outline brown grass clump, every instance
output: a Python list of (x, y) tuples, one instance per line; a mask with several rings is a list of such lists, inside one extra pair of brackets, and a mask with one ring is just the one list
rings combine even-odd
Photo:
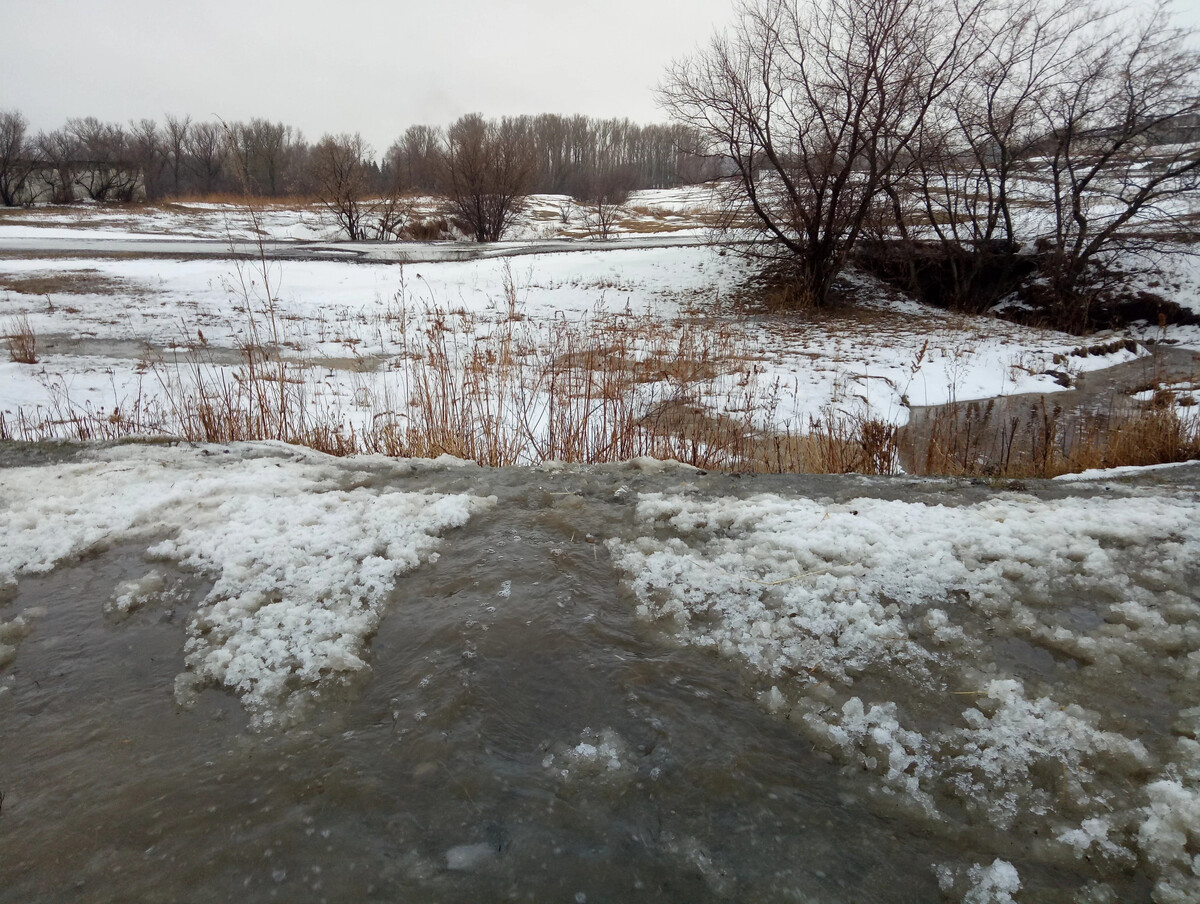
[(28, 364), (37, 364), (36, 343), (36, 336), (25, 314), (12, 318), (7, 327), (5, 338), (10, 360), (15, 363)]

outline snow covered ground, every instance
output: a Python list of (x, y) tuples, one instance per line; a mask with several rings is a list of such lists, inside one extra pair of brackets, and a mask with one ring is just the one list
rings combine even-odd
[[(332, 242), (343, 238), (333, 214), (324, 207), (286, 202), (257, 201), (252, 213), (243, 204), (182, 201), (143, 206), (99, 206), (87, 204), (0, 211), (0, 241), (31, 238), (62, 239), (106, 238), (111, 239), (200, 239), (221, 241)], [(711, 189), (702, 186), (634, 192), (612, 226), (612, 236), (660, 233), (700, 234), (706, 227), (714, 201)], [(587, 209), (566, 195), (533, 195), (505, 238), (510, 241), (589, 237)], [(421, 197), (412, 200), (416, 216), (435, 216), (440, 206), (435, 198)]]
[[(28, 241), (30, 250), (0, 258), (0, 324), (10, 333), (22, 316), (39, 339), (36, 365), (0, 361), (0, 412), (11, 425), (24, 415), (45, 421), (69, 409), (107, 412), (162, 395), (162, 360), (172, 365), (181, 353), (196, 350), (233, 380), (240, 348), (273, 306), (280, 344), (311, 400), (346, 423), (361, 425), (379, 412), (372, 401), (385, 398), (400, 411), (406, 403), (405, 354), (451, 313), (471, 326), (454, 334), (464, 353), (485, 327), (519, 319), (528, 338), (556, 323), (610, 321), (657, 323), (670, 332), (689, 322), (719, 322), (739, 354), (686, 386), (688, 396), (718, 410), (734, 410), (754, 399), (753, 417), (764, 426), (803, 432), (811, 420), (838, 411), (903, 424), (911, 406), (1018, 393), (1054, 391), (1075, 372), (1106, 367), (1136, 356), (1125, 348), (1109, 354), (1071, 356), (1081, 344), (1077, 337), (926, 308), (864, 282), (863, 302), (845, 314), (769, 318), (738, 313), (731, 304), (747, 273), (737, 257), (701, 243), (704, 198), (695, 190), (639, 194), (627, 234), (613, 242), (556, 239), (574, 228), (552, 218), (562, 198), (537, 197), (518, 233), (549, 244), (511, 242), (486, 248), (488, 256), (467, 261), (446, 258), (480, 250), (471, 244), (387, 245), (365, 253), (434, 257), (417, 263), (315, 259), (270, 260), (265, 267), (220, 257), (170, 256), (170, 241), (220, 243), (223, 232), (242, 242), (252, 237), (244, 214), (228, 206), (193, 204), (144, 209), (73, 208), (18, 212), (0, 218), (0, 239)], [(262, 227), (272, 241), (328, 239), (329, 216), (315, 209), (278, 207), (263, 212)], [(89, 242), (120, 239), (156, 241), (154, 257), (129, 250), (99, 254)], [(1197, 291), (1182, 273), (1176, 281), (1185, 302)], [(665, 382), (646, 391), (661, 398), (680, 389)], [(75, 251), (38, 251), (52, 239)], [(340, 251), (352, 246), (326, 243), (320, 249)], [(1096, 336), (1089, 345), (1123, 337)]]

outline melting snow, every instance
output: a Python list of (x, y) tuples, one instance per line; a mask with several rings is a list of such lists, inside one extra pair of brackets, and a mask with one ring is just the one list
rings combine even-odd
[[(1110, 860), (1117, 869), (1148, 862), (1158, 901), (1198, 900), (1195, 851), (1200, 840), (1200, 719), (1179, 739), (1177, 753), (1165, 762), (1139, 738), (1118, 731), (1123, 714), (1104, 712), (1104, 699), (1072, 700), (1078, 690), (1062, 680), (1035, 691), (993, 662), (989, 635), (1035, 641), (1107, 676), (1151, 674), (1177, 683), (1180, 696), (1194, 696), (1200, 676), (1200, 604), (1195, 562), (1200, 561), (1200, 500), (1147, 489), (1110, 498), (1074, 496), (1050, 501), (1012, 493), (957, 507), (863, 497), (842, 503), (765, 494), (741, 500), (681, 492), (644, 494), (637, 503), (638, 537), (609, 541), (615, 564), (624, 574), (642, 616), (667, 626), (685, 643), (713, 649), (761, 676), (763, 706), (804, 726), (815, 744), (876, 775), (881, 790), (941, 821), (960, 811), (996, 830), (1044, 825), (1066, 855)], [(965, 900), (1007, 902), (1020, 887), (1014, 868), (1001, 860), (972, 872)], [(1089, 628), (1064, 624), (1063, 599), (1086, 599), (1103, 617)], [(897, 699), (877, 699), (889, 687)]]
[[(397, 579), (432, 556), (444, 531), (461, 525), (490, 502), (475, 497), (402, 492), (389, 485), (346, 487), (349, 470), (318, 454), (268, 446), (199, 451), (156, 447), (125, 447), (84, 454), (78, 464), (0, 470), (0, 533), (6, 541), (0, 553), (0, 581), (51, 570), (59, 564), (125, 541), (146, 541), (150, 556), (184, 565), (213, 578), (214, 586), (188, 626), (187, 673), (177, 679), (177, 694), (184, 703), (199, 688), (212, 683), (238, 692), (257, 723), (270, 723), (296, 710), (325, 687), (344, 682), (366, 667), (366, 642), (378, 626)], [(118, 588), (108, 608), (124, 614), (150, 599), (161, 580), (151, 575)]]

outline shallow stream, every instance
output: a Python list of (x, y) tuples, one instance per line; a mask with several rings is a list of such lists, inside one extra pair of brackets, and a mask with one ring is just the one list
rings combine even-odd
[[(1147, 498), (1196, 502), (1200, 470), (1167, 470), (1113, 486), (1045, 483), (1019, 494), (977, 483), (899, 479), (739, 476), (633, 466), (552, 469), (402, 468), (373, 461), (319, 464), (333, 486), (361, 493), (434, 493), (496, 498), (463, 526), (444, 530), (438, 553), (396, 580), (367, 648), (369, 666), (340, 681), (317, 685), (302, 712), (274, 722), (252, 719), (235, 689), (209, 685), (190, 701), (176, 694), (192, 618), (214, 591), (215, 573), (149, 550), (172, 534), (168, 521), (112, 530), (42, 573), (19, 573), (0, 604), (0, 623), (22, 617), (28, 624), (0, 681), (0, 901), (719, 901), (881, 902), (958, 900), (991, 887), (979, 869), (1001, 858), (1021, 874), (1019, 901), (1146, 901), (1164, 874), (1135, 844), (1145, 785), (1172, 763), (1180, 713), (1195, 702), (1196, 674), (1162, 661), (1197, 656), (1197, 637), (1183, 628), (1196, 606), (1196, 559), (1177, 580), (1156, 573), (1156, 548), (1113, 537), (1131, 577), (1111, 577), (1171, 600), (1162, 617), (1180, 629), (1167, 640), (1090, 658), (1038, 626), (1057, 626), (1075, 638), (1114, 635), (1113, 599), (1061, 574), (1011, 580), (1020, 598), (990, 609), (952, 603), (976, 591), (952, 588), (939, 605), (970, 640), (934, 643), (927, 608), (883, 600), (930, 653), (918, 666), (889, 652), (829, 668), (761, 667), (741, 646), (702, 643), (705, 620), (720, 621), (715, 609), (698, 609), (685, 631), (640, 594), (629, 551), (641, 541), (665, 552), (687, 543), (722, 576), (732, 568), (712, 544), (754, 533), (755, 523), (722, 522), (698, 540), (700, 528), (648, 519), (638, 500), (683, 498), (747, 506), (764, 493), (856, 517), (909, 504), (932, 512), (965, 511), (1017, 496), (1027, 508)], [(1087, 801), (1064, 805), (1067, 818), (1112, 813), (1117, 854), (1050, 844), (1064, 814), (1031, 806), (1014, 820), (992, 822), (987, 794), (955, 774), (911, 766), (930, 805), (902, 792), (879, 759), (835, 741), (809, 717), (829, 711), (835, 728), (850, 697), (895, 703), (903, 725), (929, 736), (958, 724), (991, 679), (1023, 681), (1030, 701), (1043, 694), (1086, 707), (1096, 727), (1145, 744), (1146, 757), (1085, 757)], [(129, 464), (93, 450), (8, 447), (0, 453), (0, 475), (56, 493), (57, 480)], [(1070, 797), (1070, 759), (1031, 766), (1031, 785)], [(155, 591), (127, 612), (111, 602), (153, 569)], [(312, 458), (269, 446), (242, 453), (247, 460)], [(164, 449), (167, 467), (196, 453)]]

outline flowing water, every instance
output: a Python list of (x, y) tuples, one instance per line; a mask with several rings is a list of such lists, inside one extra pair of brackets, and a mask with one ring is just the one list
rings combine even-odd
[[(1113, 868), (1045, 852), (1035, 831), (964, 830), (986, 820), (939, 793), (936, 817), (885, 792), (879, 772), (817, 741), (800, 720), (762, 702), (774, 682), (735, 658), (676, 639), (673, 623), (646, 619), (607, 539), (633, 541), (649, 532), (635, 513), (644, 494), (682, 492), (740, 501), (766, 491), (834, 506), (864, 498), (963, 507), (986, 503), (996, 492), (981, 484), (852, 478), (750, 477), (606, 467), (551, 470), (436, 469), (399, 479), (382, 469), (353, 479), (370, 492), (400, 482), (404, 490), (496, 496), (496, 504), (446, 535), (439, 556), (398, 579), (369, 648), (370, 667), (348, 682), (322, 687), (304, 719), (257, 729), (234, 693), (210, 686), (187, 708), (172, 694), (176, 676), (186, 671), (187, 623), (213, 587), (213, 576), (182, 564), (153, 560), (168, 594), (122, 618), (104, 609), (117, 587), (146, 573), (148, 548), (163, 536), (115, 537), (43, 574), (23, 575), (0, 608), (0, 619), (30, 612), (32, 628), (0, 678), (0, 901), (733, 901), (879, 902), (943, 900), (935, 868), (1010, 860), (1020, 871), (1026, 901), (1149, 900), (1151, 879), (1127, 859)], [(974, 620), (999, 673), (1049, 685), (1071, 680), (1074, 696), (1091, 694), (1100, 680), (1059, 648)], [(1166, 745), (1181, 702), (1178, 682), (1147, 664), (1100, 709), (1107, 723)], [(943, 704), (886, 669), (853, 672), (852, 692), (899, 702), (917, 721), (944, 718), (945, 700), (958, 712), (970, 701), (941, 694)], [(1102, 606), (1063, 586), (1050, 604), (1081, 633), (1104, 626)], [(49, 476), (76, 453), (9, 449), (0, 465), (37, 464)], [(1046, 483), (1033, 490), (1038, 499), (1070, 499), (1097, 493)], [(1171, 492), (1195, 498), (1195, 474), (1149, 479), (1179, 483)], [(1099, 780), (1130, 783), (1149, 778), (1144, 764)], [(1118, 897), (1080, 897), (1100, 880)]]

